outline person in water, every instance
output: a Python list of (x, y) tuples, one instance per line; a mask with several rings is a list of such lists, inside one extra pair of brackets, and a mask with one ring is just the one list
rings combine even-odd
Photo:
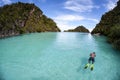
[[(85, 66), (84, 69), (86, 69), (89, 65), (92, 71), (94, 67), (93, 63), (94, 65), (96, 55), (94, 51), (92, 54), (91, 52), (89, 59), (88, 58), (88, 62)], [(92, 61), (92, 65), (90, 66), (91, 61)]]
[(96, 55), (94, 51), (93, 53), (90, 54), (90, 59), (89, 57), (88, 62), (89, 64), (92, 60), (92, 64), (94, 64)]

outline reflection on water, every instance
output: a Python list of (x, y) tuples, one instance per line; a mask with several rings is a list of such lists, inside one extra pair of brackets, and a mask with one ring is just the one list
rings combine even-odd
[[(28, 34), (20, 36), (2, 39), (0, 41), (0, 80), (119, 80), (120, 76), (120, 63), (119, 65), (120, 57), (120, 52), (113, 49), (111, 45), (107, 43), (106, 42), (106, 37), (102, 36), (92, 36), (91, 34), (85, 33), (71, 33), (63, 32), (61, 33), (40, 33)], [(84, 66), (87, 62), (87, 58), (88, 60), (90, 52), (96, 52), (95, 65), (94, 71), (90, 71), (90, 69), (84, 70)]]

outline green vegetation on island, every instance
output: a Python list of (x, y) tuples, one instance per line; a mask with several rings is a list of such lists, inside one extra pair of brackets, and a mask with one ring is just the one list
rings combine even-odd
[(104, 35), (108, 37), (108, 42), (112, 43), (114, 47), (120, 50), (120, 0), (117, 2), (117, 6), (112, 10), (106, 13), (102, 16), (101, 20), (96, 26), (91, 33), (93, 34), (100, 33), (102, 35)]
[(37, 7), (33, 4), (25, 3), (17, 2), (19, 3), (14, 3), (10, 5), (6, 5), (2, 7), (0, 7), (0, 37), (4, 37), (9, 36), (17, 35), (25, 33), (40, 32), (60, 32), (60, 30), (57, 26), (55, 22), (50, 18), (49, 18), (43, 14), (43, 12)]
[(65, 30), (64, 32), (82, 32), (89, 33), (89, 30), (87, 29), (83, 26), (79, 26), (74, 29)]

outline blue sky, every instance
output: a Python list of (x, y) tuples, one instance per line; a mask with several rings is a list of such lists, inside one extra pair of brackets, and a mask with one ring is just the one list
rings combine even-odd
[(106, 12), (112, 9), (116, 6), (116, 2), (119, 0), (0, 0), (0, 6), (2, 6), (6, 4), (9, 4), (14, 3), (19, 1), (22, 2), (34, 3), (36, 6), (40, 8), (47, 17), (51, 18), (56, 22), (58, 27), (63, 31), (63, 30), (72, 29), (78, 26), (82, 25), (84, 26), (91, 31), (96, 25), (100, 20), (102, 15)]

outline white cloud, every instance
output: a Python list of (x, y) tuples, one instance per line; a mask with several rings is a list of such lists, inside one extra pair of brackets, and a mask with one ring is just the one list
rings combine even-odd
[(67, 0), (64, 5), (64, 8), (67, 9), (78, 12), (88, 12), (92, 11), (93, 8), (100, 8), (98, 6), (94, 5), (92, 0)]
[(119, 0), (108, 0), (108, 3), (105, 5), (107, 10), (110, 10), (112, 9), (116, 6), (116, 2)]
[(13, 2), (10, 0), (3, 0), (1, 1), (5, 4), (9, 4)]
[(85, 16), (76, 15), (64, 14), (65, 15), (61, 14), (63, 15), (59, 15), (53, 18), (55, 22), (56, 22), (58, 27), (63, 31), (64, 30), (72, 29), (76, 27), (76, 26), (83, 25), (85, 25), (80, 23), (82, 21), (88, 20), (86, 21), (93, 21), (91, 22), (96, 23), (100, 22), (96, 19), (90, 18), (83, 17)]
[(54, 19), (58, 20), (67, 21), (74, 21), (83, 20), (85, 18), (83, 16), (73, 15), (59, 15), (61, 16), (58, 16)]
[(96, 22), (100, 22), (96, 19), (90, 18), (83, 17), (85, 16), (76, 15), (64, 14), (65, 15), (60, 15), (54, 18), (55, 20), (66, 21), (77, 21), (88, 20)]
[(98, 23), (99, 21), (99, 20), (91, 18), (86, 18), (86, 20), (88, 20)]
[(55, 23), (56, 21), (57, 25), (61, 30), (62, 31), (70, 29), (72, 29), (76, 26), (72, 25), (70, 25), (68, 21), (66, 21), (56, 20)]
[(89, 31), (92, 32), (93, 28), (89, 28)]
[[(75, 21), (81, 20), (85, 19), (81, 16), (75, 15), (64, 14), (66, 15), (59, 15), (55, 17), (54, 16), (54, 20), (57, 24), (57, 25), (62, 31), (74, 28), (75, 27), (74, 24), (69, 24)], [(78, 20), (78, 18), (79, 18), (79, 19)]]

